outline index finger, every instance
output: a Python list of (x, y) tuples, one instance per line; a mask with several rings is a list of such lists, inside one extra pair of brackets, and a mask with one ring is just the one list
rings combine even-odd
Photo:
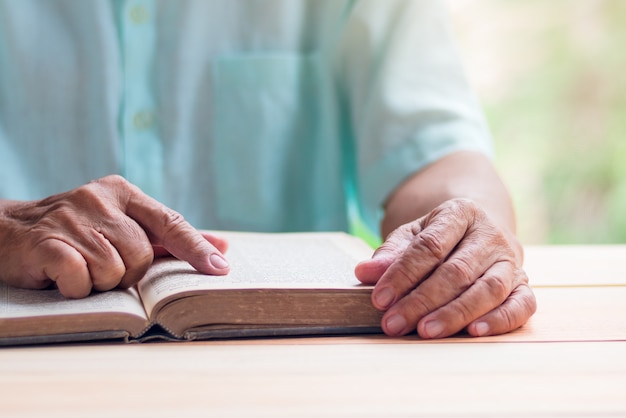
[(230, 268), (228, 263), (221, 252), (213, 245), (197, 230), (186, 221), (182, 215), (157, 201), (131, 185), (131, 194), (125, 205), (126, 214), (135, 220), (145, 231), (152, 244), (162, 247), (175, 257), (188, 262), (201, 273), (222, 275), (228, 273)]

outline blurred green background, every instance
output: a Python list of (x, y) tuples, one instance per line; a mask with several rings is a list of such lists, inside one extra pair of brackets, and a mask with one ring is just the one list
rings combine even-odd
[(469, 78), (483, 105), (495, 140), (498, 167), (513, 196), (517, 211), (520, 237), (524, 244), (603, 243), (626, 242), (626, 0), (448, 0), (454, 30)]

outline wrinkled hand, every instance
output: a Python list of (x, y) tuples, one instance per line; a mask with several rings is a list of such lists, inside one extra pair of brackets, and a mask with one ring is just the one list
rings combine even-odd
[(94, 289), (99, 291), (131, 287), (142, 278), (156, 255), (170, 254), (188, 262), (199, 271), (208, 274), (225, 274), (230, 268), (221, 253), (226, 250), (227, 242), (208, 233), (200, 233), (184, 220), (181, 215), (159, 203), (119, 176), (108, 176), (64, 193), (35, 202), (13, 202), (0, 212), (0, 280), (15, 286), (27, 288), (46, 288), (54, 281), (62, 295), (71, 298), (85, 297)]
[(374, 307), (386, 311), (381, 322), (384, 332), (391, 336), (400, 336), (416, 330), (422, 338), (439, 338), (449, 336), (465, 329), (472, 336), (494, 335), (509, 332), (523, 325), (536, 310), (536, 301), (522, 267), (522, 249), (516, 238), (510, 233), (497, 228), (482, 210), (469, 200), (455, 199), (442, 204), (424, 217), (396, 229), (376, 251), (371, 259), (357, 265), (355, 273), (364, 284), (375, 284), (372, 296)]

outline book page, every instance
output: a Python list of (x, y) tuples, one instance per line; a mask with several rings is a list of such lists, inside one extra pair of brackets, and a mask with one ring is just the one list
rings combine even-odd
[(119, 312), (128, 313), (147, 319), (146, 313), (141, 304), (138, 294), (135, 289), (121, 290), (115, 290), (99, 293), (94, 293), (86, 298), (80, 299), (66, 299), (57, 289), (43, 290), (37, 290), (14, 288), (0, 282), (0, 319), (64, 315), (73, 314)]
[(231, 265), (231, 272), (225, 276), (211, 276), (198, 273), (185, 262), (171, 259), (157, 260), (148, 273), (138, 286), (146, 310), (150, 316), (155, 305), (160, 301), (177, 293), (217, 289), (247, 289), (274, 288), (293, 289), (297, 288), (338, 289), (362, 286), (354, 274), (354, 267), (358, 262), (371, 257), (373, 250), (360, 240), (345, 233), (284, 233), (276, 234), (264, 233), (227, 232), (219, 234), (229, 239), (229, 249), (226, 256)]

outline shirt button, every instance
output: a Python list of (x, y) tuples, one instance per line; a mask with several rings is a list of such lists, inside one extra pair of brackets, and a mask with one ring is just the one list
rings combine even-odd
[(136, 24), (141, 24), (147, 21), (149, 16), (148, 15), (148, 10), (144, 7), (140, 5), (135, 5), (130, 9), (129, 14), (131, 21)]
[(155, 117), (153, 113), (148, 111), (138, 111), (133, 117), (133, 125), (135, 129), (140, 130), (145, 130), (150, 128), (154, 125), (155, 121)]

